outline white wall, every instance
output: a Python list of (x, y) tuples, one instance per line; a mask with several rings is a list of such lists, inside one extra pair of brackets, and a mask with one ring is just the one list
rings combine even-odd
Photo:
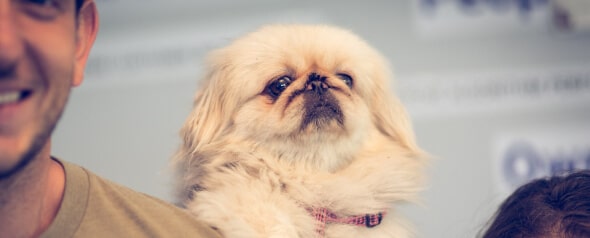
[[(101, 30), (90, 60), (86, 81), (74, 91), (67, 109), (54, 137), (54, 155), (87, 167), (98, 174), (146, 193), (170, 200), (170, 181), (166, 169), (168, 160), (180, 142), (177, 132), (189, 111), (200, 73), (201, 59), (207, 51), (227, 43), (233, 38), (266, 23), (284, 22), (329, 23), (348, 28), (359, 34), (389, 58), (394, 67), (398, 86), (395, 90), (406, 104), (412, 116), (419, 144), (436, 158), (430, 168), (430, 188), (423, 193), (425, 207), (410, 206), (404, 209), (417, 225), (422, 237), (473, 237), (513, 186), (507, 183), (502, 164), (511, 145), (523, 140), (537, 149), (543, 165), (532, 167), (522, 159), (515, 168), (521, 175), (537, 171), (542, 175), (548, 166), (566, 158), (577, 161), (590, 160), (590, 59), (590, 33), (562, 32), (543, 22), (545, 12), (537, 11), (538, 16), (527, 21), (506, 13), (505, 21), (496, 21), (492, 18), (482, 26), (460, 27), (466, 21), (444, 22), (455, 15), (438, 15), (434, 22), (418, 15), (414, 1), (290, 1), (258, 0), (254, 1), (124, 0), (97, 0), (101, 17)], [(542, 85), (533, 92), (524, 90), (531, 82)], [(582, 168), (588, 165), (581, 162), (575, 165)]]

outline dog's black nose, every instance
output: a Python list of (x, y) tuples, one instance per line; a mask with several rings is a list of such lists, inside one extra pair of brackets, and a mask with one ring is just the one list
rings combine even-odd
[(326, 81), (326, 77), (324, 76), (319, 75), (315, 73), (311, 73), (308, 78), (307, 84), (306, 86), (306, 90), (314, 92), (321, 95), (325, 93), (329, 88), (325, 81)]
[(328, 87), (324, 82), (318, 81), (313, 81), (309, 83), (307, 88), (312, 91), (318, 94), (322, 94), (326, 92), (324, 91), (327, 91)]

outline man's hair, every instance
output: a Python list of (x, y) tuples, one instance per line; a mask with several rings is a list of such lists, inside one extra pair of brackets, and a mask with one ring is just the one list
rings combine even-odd
[(82, 5), (85, 0), (76, 0), (75, 6), (76, 8), (76, 12), (80, 12), (79, 11)]
[(535, 180), (520, 187), (505, 200), (497, 211), (493, 222), (484, 234), (482, 238), (513, 237), (590, 237), (590, 170), (584, 170), (564, 176), (556, 176)]

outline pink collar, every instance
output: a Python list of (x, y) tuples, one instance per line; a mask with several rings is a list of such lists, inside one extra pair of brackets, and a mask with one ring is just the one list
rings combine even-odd
[(383, 217), (385, 216), (386, 212), (383, 212), (375, 214), (369, 214), (353, 216), (338, 217), (338, 216), (329, 210), (325, 208), (312, 208), (308, 210), (311, 214), (318, 222), (317, 232), (323, 237), (325, 234), (325, 228), (326, 224), (330, 223), (334, 223), (347, 224), (359, 226), (365, 226), (369, 228), (375, 227), (381, 223)]

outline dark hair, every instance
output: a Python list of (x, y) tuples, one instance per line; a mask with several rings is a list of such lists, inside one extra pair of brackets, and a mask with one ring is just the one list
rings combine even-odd
[(524, 185), (519, 188), (503, 202), (494, 216), (493, 222), (484, 233), (483, 238), (497, 238), (554, 237), (575, 238), (582, 237), (590, 237), (590, 170), (585, 170), (562, 176), (556, 176), (535, 180)]
[(80, 12), (79, 11), (82, 5), (85, 0), (76, 0), (75, 4), (76, 10), (76, 12)]

